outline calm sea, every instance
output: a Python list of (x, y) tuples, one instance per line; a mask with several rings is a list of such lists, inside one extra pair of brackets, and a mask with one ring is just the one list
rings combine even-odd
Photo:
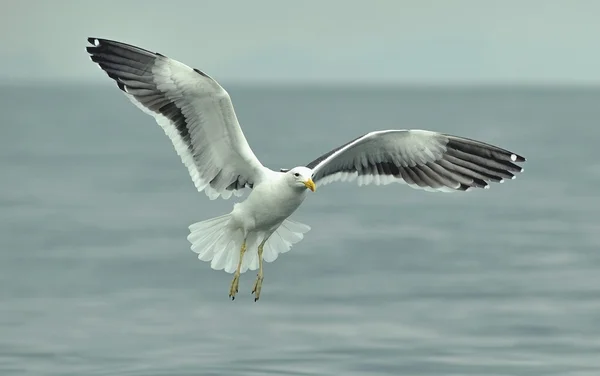
[(228, 88), (249, 143), (264, 164), (275, 169), (304, 164), (332, 148), (372, 129), (422, 128), (471, 137), (502, 146), (529, 158), (518, 179), (475, 192), (450, 194), (424, 192), (401, 185), (359, 187), (345, 182), (328, 185), (314, 192), (292, 218), (313, 226), (304, 241), (266, 267), (262, 299), (255, 304), (250, 293), (255, 273), (243, 274), (238, 298), (233, 302), (227, 298), (231, 276), (197, 260), (186, 239), (189, 224), (228, 212), (234, 201), (212, 201), (197, 191), (163, 131), (108, 82), (97, 87), (0, 87), (0, 375), (414, 375), (600, 375), (600, 90), (501, 89), (495, 90), (294, 89)]

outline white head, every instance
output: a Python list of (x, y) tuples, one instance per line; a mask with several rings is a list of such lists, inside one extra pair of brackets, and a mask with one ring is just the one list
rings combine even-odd
[(300, 188), (309, 189), (314, 192), (316, 188), (315, 184), (312, 179), (312, 170), (309, 168), (303, 166), (299, 166), (289, 170), (282, 170), (285, 174), (287, 180), (292, 187)]

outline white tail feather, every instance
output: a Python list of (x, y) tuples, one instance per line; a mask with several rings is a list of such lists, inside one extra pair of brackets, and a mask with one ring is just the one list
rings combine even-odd
[[(198, 254), (199, 259), (206, 262), (211, 262), (211, 268), (217, 270), (223, 270), (228, 273), (233, 273), (237, 268), (241, 246), (243, 241), (243, 235), (242, 230), (230, 226), (231, 213), (196, 223), (189, 226), (190, 233), (187, 238), (191, 245), (192, 251)], [(281, 253), (288, 252), (294, 244), (298, 243), (310, 229), (308, 225), (286, 219), (265, 243), (263, 250), (263, 261), (273, 263)], [(241, 274), (248, 270), (255, 270), (259, 268), (258, 251), (258, 246), (267, 233), (260, 231), (250, 233), (246, 241), (246, 249), (240, 270)]]

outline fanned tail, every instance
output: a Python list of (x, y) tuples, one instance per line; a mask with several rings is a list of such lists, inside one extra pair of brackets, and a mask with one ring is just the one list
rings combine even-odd
[[(211, 268), (215, 270), (223, 270), (228, 273), (232, 273), (236, 271), (243, 239), (243, 234), (241, 230), (230, 225), (231, 213), (189, 225), (190, 233), (187, 238), (191, 245), (192, 251), (198, 254), (198, 259), (207, 262), (211, 262)], [(270, 237), (265, 244), (263, 250), (263, 261), (272, 262), (278, 258), (279, 254), (287, 252), (297, 243), (303, 239), (305, 233), (311, 230), (309, 226), (292, 220), (286, 219)], [(246, 249), (240, 270), (241, 274), (248, 270), (257, 270), (259, 265), (257, 248), (267, 233), (260, 231), (251, 233), (246, 240)]]

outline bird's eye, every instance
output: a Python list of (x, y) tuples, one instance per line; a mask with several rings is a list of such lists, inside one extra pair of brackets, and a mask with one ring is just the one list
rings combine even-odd
[(299, 173), (294, 173), (294, 176), (297, 177), (299, 176)]

